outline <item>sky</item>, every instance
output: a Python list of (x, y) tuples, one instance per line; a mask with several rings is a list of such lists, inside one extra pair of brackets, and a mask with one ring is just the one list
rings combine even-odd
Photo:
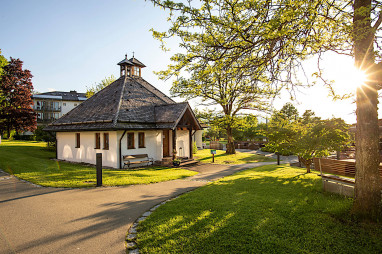
[[(34, 76), (32, 80), (35, 90), (39, 92), (76, 90), (78, 92), (85, 92), (88, 87), (111, 75), (119, 78), (119, 68), (117, 64), (127, 54), (129, 59), (133, 55), (148, 67), (142, 69), (142, 77), (158, 89), (170, 96), (171, 81), (162, 81), (152, 72), (163, 70), (170, 64), (170, 57), (180, 50), (177, 46), (177, 40), (170, 40), (167, 45), (171, 50), (167, 52), (161, 51), (159, 42), (152, 37), (151, 28), (160, 31), (165, 31), (170, 26), (167, 22), (167, 12), (148, 1), (140, 0), (115, 0), (111, 1), (101, 0), (62, 1), (52, 0), (20, 0), (16, 1), (0, 0), (0, 22), (2, 26), (0, 38), (0, 49), (6, 58), (18, 58), (24, 62), (24, 68), (29, 69)], [(355, 123), (355, 106), (352, 100), (334, 102), (327, 96), (329, 91), (321, 85), (316, 85), (308, 89), (302, 89), (296, 94), (297, 100), (292, 102), (297, 108), (301, 114), (308, 109), (312, 110), (321, 118), (340, 117), (349, 123)], [(349, 89), (352, 78), (349, 69), (352, 65), (352, 60), (330, 54), (324, 59), (328, 78), (338, 80), (338, 90), (342, 92)], [(276, 109), (280, 109), (291, 97), (285, 92), (273, 104)], [(309, 76), (315, 70), (315, 64), (313, 60), (305, 64)], [(196, 99), (190, 103), (193, 108), (199, 107)], [(175, 101), (183, 101), (176, 97)]]

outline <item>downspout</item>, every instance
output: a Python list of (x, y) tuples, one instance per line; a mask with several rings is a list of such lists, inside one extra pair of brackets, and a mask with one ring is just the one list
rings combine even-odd
[(121, 143), (123, 138), (127, 131), (128, 130), (124, 130), (124, 132), (120, 139), (119, 140), (119, 153), (120, 165), (120, 169), (121, 169), (123, 168), (122, 163), (123, 159), (122, 161), (122, 154)]

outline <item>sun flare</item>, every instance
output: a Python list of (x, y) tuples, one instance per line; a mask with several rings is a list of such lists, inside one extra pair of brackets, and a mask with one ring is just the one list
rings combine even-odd
[(355, 89), (357, 88), (363, 85), (364, 85), (367, 80), (367, 76), (365, 72), (353, 66), (354, 67), (350, 70), (349, 71), (349, 77), (347, 78), (349, 81), (349, 88), (353, 91), (357, 90)]

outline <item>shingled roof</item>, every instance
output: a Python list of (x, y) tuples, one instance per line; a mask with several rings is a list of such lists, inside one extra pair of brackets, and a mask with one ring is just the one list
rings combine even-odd
[[(136, 76), (123, 76), (63, 116), (46, 127), (45, 130), (52, 131), (69, 131), (92, 130), (110, 130), (133, 129), (174, 129), (187, 110), (194, 117), (192, 110), (187, 102), (177, 103), (147, 82), (143, 78)], [(197, 121), (193, 123), (196, 129), (201, 129), (200, 125)]]
[(53, 92), (48, 92), (36, 94), (32, 95), (32, 98), (35, 99), (46, 99), (53, 98), (57, 100), (70, 101), (83, 101), (87, 99), (85, 93), (79, 93), (75, 91), (66, 92), (60, 91), (51, 91)]

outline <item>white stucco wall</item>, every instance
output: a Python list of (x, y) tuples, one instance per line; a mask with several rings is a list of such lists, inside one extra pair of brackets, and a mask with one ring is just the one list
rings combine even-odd
[[(144, 154), (148, 154), (149, 157), (154, 159), (154, 161), (158, 160), (162, 160), (163, 150), (163, 145), (162, 140), (163, 132), (160, 130), (151, 130), (147, 131), (128, 131), (123, 138), (121, 142), (121, 157), (128, 155)], [(127, 133), (134, 133), (135, 149), (127, 149)], [(145, 148), (138, 148), (138, 132), (145, 132)], [(123, 134), (123, 131), (118, 131), (118, 143), (120, 138)]]
[(60, 117), (67, 113), (74, 108), (83, 102), (84, 101), (62, 101), (61, 104), (61, 108)]
[[(103, 165), (108, 167), (119, 168), (121, 164), (119, 160), (123, 160), (123, 156), (127, 155), (148, 154), (148, 156), (156, 161), (162, 160), (163, 154), (163, 130), (150, 130), (148, 131), (128, 131), (121, 140), (121, 158), (119, 158), (119, 141), (122, 136), (124, 131), (110, 131), (106, 132), (100, 131), (78, 132), (57, 132), (57, 155), (58, 159), (76, 162), (82, 162), (94, 164), (96, 163), (96, 153), (103, 153)], [(177, 156), (186, 157), (190, 157), (189, 140), (189, 130), (177, 130), (176, 134), (177, 138)], [(134, 133), (135, 149), (127, 149), (127, 133), (131, 132)], [(145, 148), (138, 148), (138, 132), (145, 132)], [(103, 150), (103, 133), (109, 133), (109, 150)], [(95, 149), (95, 133), (100, 133), (101, 139), (101, 149)], [(80, 133), (80, 147), (76, 149), (76, 133)], [(170, 153), (170, 157), (172, 154), (172, 133), (170, 130), (170, 141), (169, 145)]]
[[(57, 143), (57, 155), (58, 159), (76, 162), (82, 162), (94, 164), (96, 163), (96, 153), (103, 153), (102, 162), (103, 166), (118, 168), (118, 158), (117, 133), (116, 131), (112, 132), (111, 131), (107, 132), (98, 131), (96, 132), (60, 132), (56, 133)], [(103, 147), (103, 133), (109, 133), (109, 149), (104, 151)], [(95, 133), (101, 133), (101, 149), (95, 149)], [(76, 149), (76, 133), (80, 133), (80, 147)]]
[(194, 135), (193, 137), (193, 141), (196, 142), (196, 147), (197, 145), (198, 149), (203, 149), (202, 140), (202, 138), (203, 130), (197, 130)]
[(187, 130), (177, 130), (176, 135), (176, 144), (177, 156), (182, 157), (188, 157), (190, 156), (189, 139), (189, 131)]

